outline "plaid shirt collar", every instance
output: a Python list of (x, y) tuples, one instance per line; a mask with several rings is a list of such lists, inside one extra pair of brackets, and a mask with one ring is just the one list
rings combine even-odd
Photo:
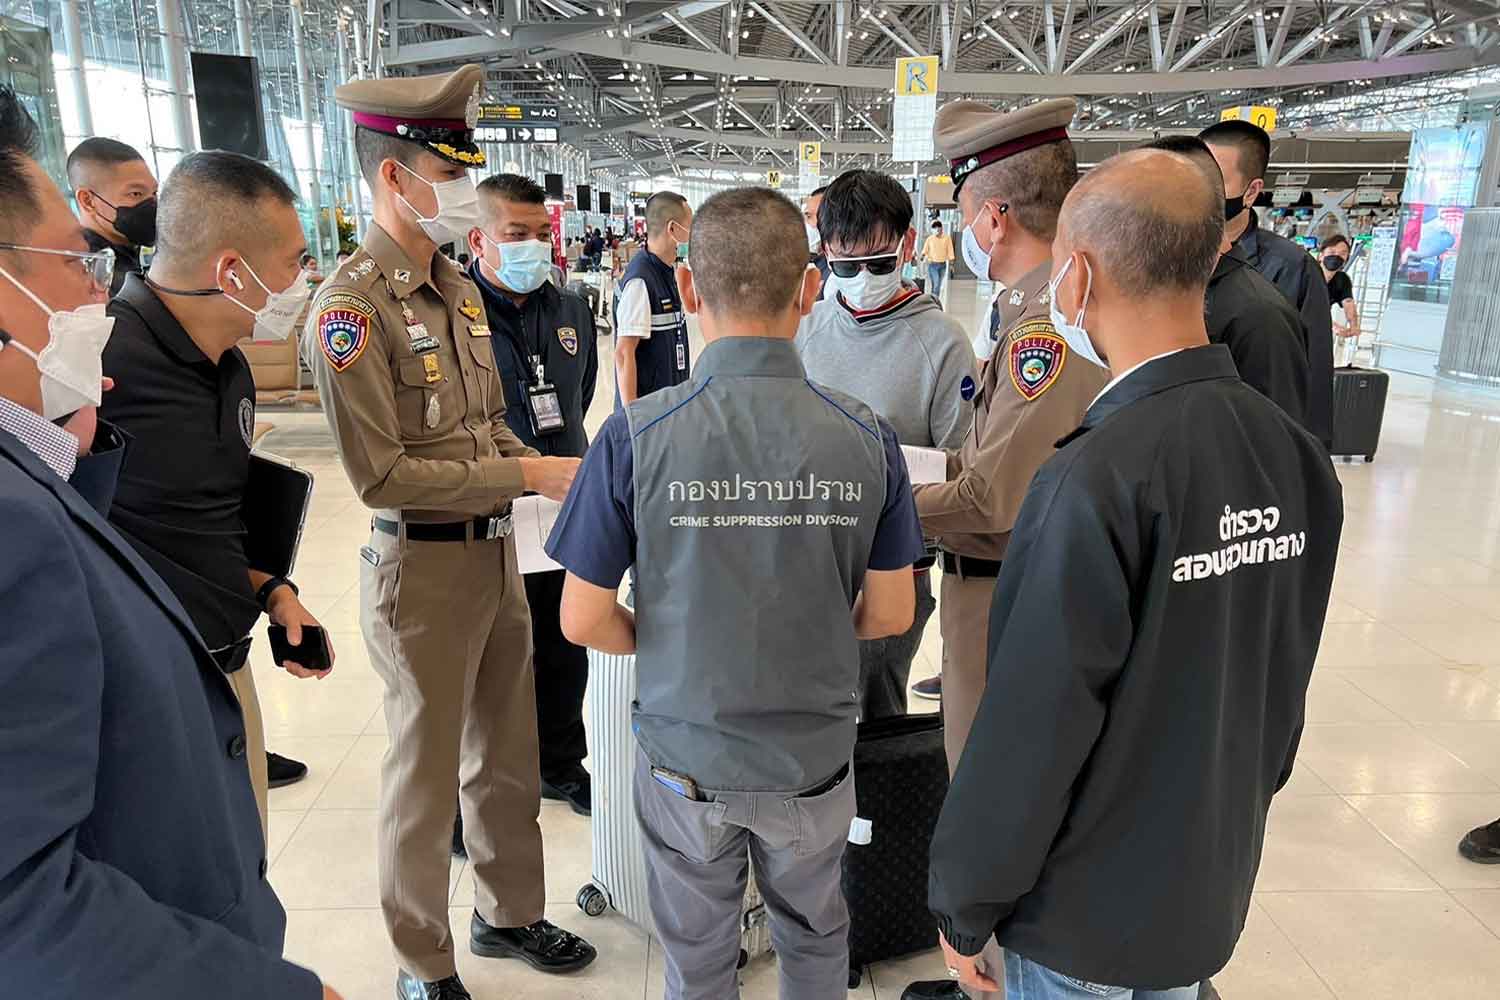
[(65, 481), (70, 478), (76, 466), (79, 442), (74, 435), (31, 411), (5, 398), (0, 396), (0, 429), (11, 433)]

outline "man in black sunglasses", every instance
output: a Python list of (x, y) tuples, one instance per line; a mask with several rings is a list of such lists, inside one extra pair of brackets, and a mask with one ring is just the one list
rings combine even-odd
[[(965, 396), (975, 385), (974, 361), (961, 325), (942, 311), (935, 299), (902, 280), (903, 265), (910, 260), (915, 240), (911, 199), (895, 178), (874, 171), (854, 170), (839, 176), (824, 193), (817, 217), (829, 274), (825, 296), (801, 325), (796, 345), (811, 379), (863, 400), (890, 423), (902, 445), (957, 450), (970, 424), (971, 408)], [(907, 713), (906, 686), (924, 628), (936, 607), (929, 579), (934, 557), (930, 555), (915, 564), (917, 603), (914, 625), (900, 636), (861, 642), (860, 715), (865, 721)]]

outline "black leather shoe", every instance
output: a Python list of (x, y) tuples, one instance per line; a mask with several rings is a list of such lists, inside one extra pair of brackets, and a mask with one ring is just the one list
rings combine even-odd
[(472, 1000), (471, 995), (466, 989), (457, 975), (433, 982), (424, 982), (403, 971), (398, 972), (396, 987), (397, 1000)]
[(591, 816), (591, 776), (580, 764), (571, 771), (549, 778), (543, 778), (541, 785), (542, 796), (548, 799), (567, 802), (575, 813), (584, 816)]
[(902, 1000), (963, 1000), (966, 996), (959, 984), (953, 980), (917, 981), (908, 986), (902, 995)]
[(1459, 853), (1469, 860), (1483, 864), (1500, 864), (1500, 818), (1489, 824), (1470, 831), (1459, 843)]
[(526, 927), (514, 928), (496, 928), (486, 923), (476, 911), (471, 920), (471, 951), (478, 956), (496, 958), (521, 958), (537, 970), (552, 973), (566, 973), (581, 970), (593, 962), (597, 955), (595, 948), (579, 937), (550, 923), (544, 919)]
[(456, 815), (454, 824), (451, 851), (452, 857), (467, 860), (467, 854), (463, 838), (463, 824), (461, 812)]
[(278, 788), (294, 784), (304, 779), (308, 773), (308, 767), (303, 763), (268, 751), (267, 757), (268, 787)]

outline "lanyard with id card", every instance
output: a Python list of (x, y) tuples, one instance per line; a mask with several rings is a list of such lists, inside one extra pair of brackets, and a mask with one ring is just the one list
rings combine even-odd
[(525, 387), (525, 399), (533, 433), (539, 437), (560, 433), (567, 428), (556, 387), (546, 381), (544, 367), (539, 357), (533, 355), (532, 362), (536, 377), (535, 382), (528, 382)]

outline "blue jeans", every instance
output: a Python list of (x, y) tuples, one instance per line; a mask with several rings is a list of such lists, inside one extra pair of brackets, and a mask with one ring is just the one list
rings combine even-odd
[(1005, 1000), (1120, 1000), (1197, 1000), (1199, 984), (1164, 990), (1143, 990), (1094, 984), (1071, 978), (1027, 959), (1013, 951), (1006, 951), (1005, 956)]
[(928, 284), (927, 291), (935, 298), (940, 298), (942, 290), (942, 285), (946, 271), (947, 264), (928, 263)]

